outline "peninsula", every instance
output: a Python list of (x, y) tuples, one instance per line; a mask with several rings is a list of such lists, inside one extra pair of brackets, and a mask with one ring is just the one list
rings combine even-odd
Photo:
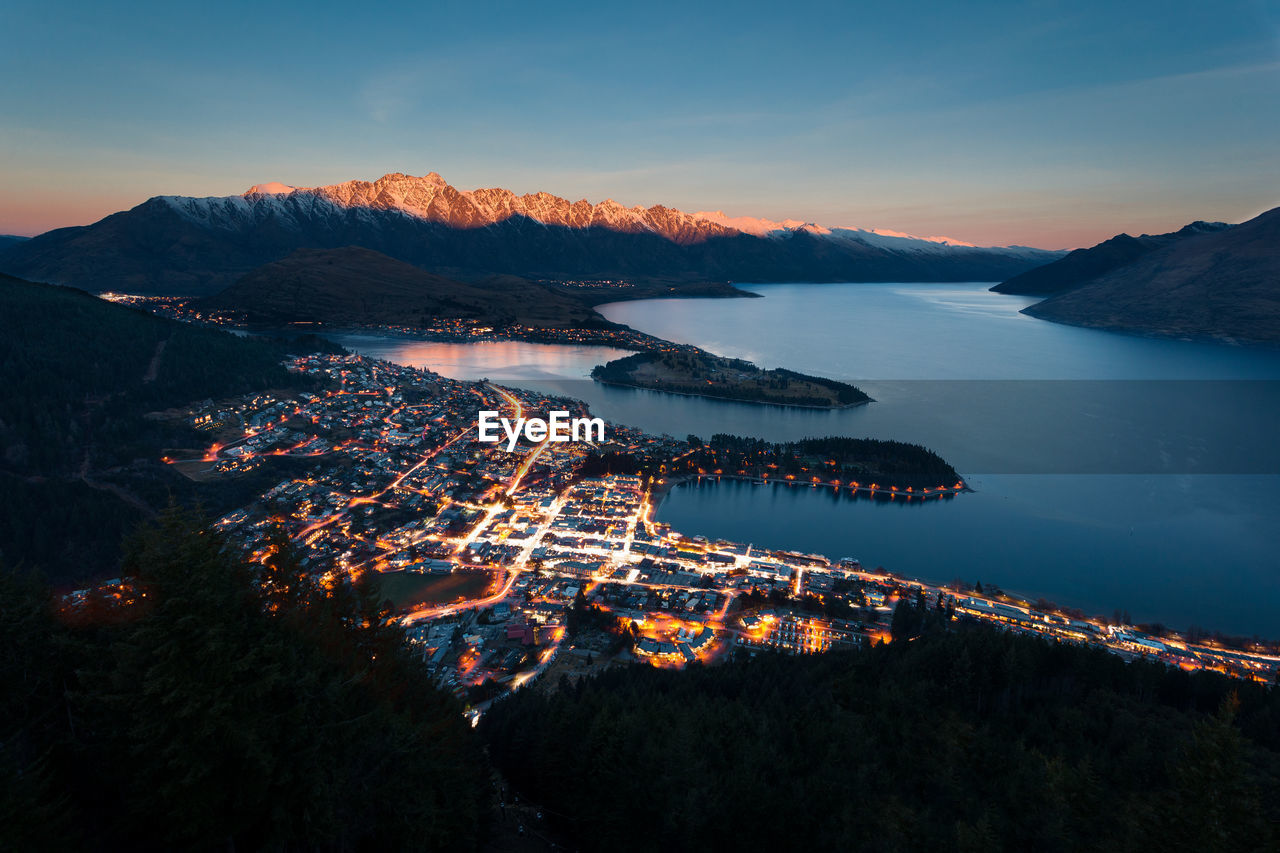
[(765, 370), (745, 360), (720, 357), (695, 347), (681, 347), (667, 350), (643, 352), (594, 367), (591, 377), (602, 383), (687, 395), (765, 404), (812, 408), (842, 408), (871, 402), (871, 398), (855, 386), (826, 378), (811, 376), (780, 368)]

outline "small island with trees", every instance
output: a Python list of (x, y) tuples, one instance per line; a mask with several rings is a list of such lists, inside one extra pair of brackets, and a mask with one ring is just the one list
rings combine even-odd
[(781, 443), (773, 443), (757, 438), (717, 433), (707, 443), (692, 435), (687, 438), (692, 452), (682, 460), (692, 471), (787, 481), (841, 483), (851, 486), (875, 484), (917, 489), (960, 490), (964, 482), (954, 468), (936, 453), (920, 445), (889, 440), (832, 436)]
[(783, 483), (836, 485), (885, 499), (896, 495), (906, 499), (950, 496), (968, 488), (956, 470), (936, 453), (919, 445), (887, 440), (833, 436), (775, 444), (762, 439), (717, 433), (706, 441), (694, 434), (677, 444), (680, 451), (673, 453), (660, 447), (606, 445), (589, 452), (579, 467), (578, 476), (589, 477), (617, 474), (661, 479), (661, 492), (681, 481), (703, 476), (734, 478)]
[(591, 377), (602, 383), (687, 395), (756, 403), (811, 408), (843, 408), (871, 402), (871, 398), (855, 386), (834, 380), (807, 375), (780, 368), (765, 370), (748, 361), (721, 357), (694, 347), (680, 347), (639, 353), (596, 366)]

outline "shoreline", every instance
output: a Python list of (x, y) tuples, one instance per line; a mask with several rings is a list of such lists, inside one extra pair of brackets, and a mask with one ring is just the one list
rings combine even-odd
[(765, 400), (756, 400), (662, 389), (598, 378), (593, 376), (592, 380), (599, 384), (680, 396), (749, 404), (813, 410), (820, 411), (833, 411), (854, 408), (876, 402), (873, 398), (852, 403), (821, 406), (805, 404), (780, 402)]
[(1077, 328), (1106, 332), (1113, 334), (1150, 340), (1205, 344), (1246, 349), (1255, 348), (1273, 352), (1280, 351), (1280, 340), (1235, 336), (1221, 332), (1199, 332), (1122, 324), (1111, 324), (1100, 321), (1089, 321), (1053, 316), (1033, 311), (1050, 297), (1046, 298), (1019, 311), (1023, 315), (1045, 322)]
[[(1189, 640), (1188, 634), (1196, 625), (1177, 628), (1158, 620), (1154, 622), (1127, 622), (1115, 627), (1140, 633), (1170, 644), (1175, 650), (1179, 647), (1220, 659), (1243, 658), (1274, 660), (1280, 659), (1248, 647), (1249, 639), (1243, 634), (1220, 631), (1205, 639)], [(992, 592), (982, 593), (969, 590), (964, 595), (997, 605), (1007, 604), (1023, 610), (1026, 615), (1045, 614), (1060, 618), (1105, 624), (1107, 617), (1097, 614), (1090, 615), (1084, 607), (1067, 606), (1023, 590), (1011, 589), (992, 583)], [(732, 474), (686, 474), (650, 484), (650, 523), (663, 524), (682, 537), (690, 538), (694, 535), (677, 529), (669, 522), (658, 521), (656, 517), (659, 507), (671, 491), (679, 486), (704, 480), (757, 481), (755, 477)], [(951, 589), (951, 584), (940, 580), (932, 581), (918, 575), (905, 573), (882, 567), (878, 570), (864, 566), (856, 570), (863, 576), (891, 579), (910, 588)], [(834, 565), (839, 561), (828, 553), (810, 552), (790, 547), (761, 546), (771, 551), (820, 557)], [(962, 481), (963, 488), (929, 493), (934, 498), (952, 498), (959, 493), (976, 491)], [(830, 482), (814, 484), (798, 481), (766, 479), (763, 485), (834, 485)], [(722, 537), (703, 536), (710, 543)], [(1270, 645), (1275, 641), (1262, 639), (1262, 645)], [(1132, 657), (1141, 657), (1143, 652), (1134, 652)], [(896, 495), (909, 496), (899, 490)], [(919, 492), (913, 497), (924, 498)], [(1259, 641), (1256, 632), (1252, 640)]]
[[(599, 308), (606, 305), (649, 300), (668, 299), (725, 299), (748, 298), (764, 298), (764, 294), (756, 293), (745, 289), (732, 282), (709, 282), (695, 285), (674, 293), (656, 294), (640, 294), (628, 295), (618, 299), (619, 293), (608, 294), (612, 298), (599, 302), (589, 302), (589, 307), (598, 313)], [(693, 292), (693, 287), (708, 287), (707, 292)], [(566, 285), (560, 284), (561, 289), (567, 289)]]
[[(627, 342), (557, 340), (552, 336), (539, 336), (519, 334), (488, 333), (477, 335), (462, 335), (454, 333), (384, 327), (358, 326), (325, 327), (321, 328), (208, 324), (214, 327), (240, 334), (270, 337), (292, 337), (309, 334), (322, 338), (331, 336), (370, 337), (429, 343), (469, 344), (474, 343), (507, 343), (511, 342), (549, 345), (609, 348), (637, 352), (649, 351), (653, 346), (643, 347), (639, 341)], [(629, 329), (626, 331), (640, 338), (652, 338), (655, 342), (670, 343)], [(594, 330), (568, 329), (572, 331), (586, 332), (611, 330)]]
[[(546, 340), (524, 335), (490, 335), (461, 337), (437, 333), (365, 328), (328, 329), (329, 334), (357, 337), (361, 336), (386, 337), (430, 343), (447, 343), (468, 344), (514, 342), (546, 345), (609, 348), (626, 351), (641, 352), (653, 351), (654, 347), (643, 349), (620, 342), (613, 343)], [(722, 396), (654, 388), (590, 376), (591, 381), (604, 385), (680, 396), (746, 404), (818, 411), (837, 411), (855, 408), (876, 402), (874, 398), (844, 404), (818, 405)], [(631, 333), (654, 342), (678, 347), (682, 345), (627, 328)], [(270, 334), (263, 331), (252, 331), (243, 327), (235, 327), (240, 331), (252, 334)], [(324, 331), (314, 331), (315, 336), (326, 337)], [(340, 346), (340, 341), (331, 341)]]
[(737, 474), (687, 474), (667, 478), (650, 486), (650, 492), (661, 500), (654, 504), (655, 509), (671, 490), (678, 486), (703, 480), (730, 480), (757, 483), (761, 485), (780, 485), (784, 486), (832, 488), (857, 494), (864, 494), (870, 497), (887, 496), (891, 501), (901, 497), (908, 501), (918, 499), (922, 501), (945, 498), (975, 491), (962, 478), (960, 487), (930, 487), (924, 490), (914, 491), (914, 487), (899, 488), (895, 486), (877, 487), (859, 485), (855, 486), (837, 481), (820, 481), (761, 477)]

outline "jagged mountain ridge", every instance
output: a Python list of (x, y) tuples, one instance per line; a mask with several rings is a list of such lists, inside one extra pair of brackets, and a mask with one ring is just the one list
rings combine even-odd
[(652, 233), (683, 245), (738, 232), (660, 204), (650, 208), (626, 207), (610, 199), (596, 205), (584, 200), (575, 202), (544, 192), (521, 195), (499, 188), (459, 191), (434, 172), (420, 178), (393, 172), (373, 182), (351, 181), (329, 186), (296, 188), (277, 183), (255, 185), (240, 196), (198, 198), (175, 196), (158, 197), (192, 220), (213, 226), (279, 217), (286, 222), (316, 215), (331, 215), (335, 210), (368, 210), (376, 218), (377, 213), (398, 213), (409, 217), (460, 229), (480, 228), (522, 217), (545, 225), (579, 229), (598, 227), (622, 233)]
[(1021, 248), (986, 248), (900, 234), (787, 223), (764, 234), (749, 233), (714, 220), (662, 206), (629, 208), (611, 200), (596, 204), (539, 193), (520, 196), (504, 189), (457, 190), (434, 172), (421, 178), (394, 173), (372, 182), (354, 181), (311, 189), (261, 183), (240, 196), (202, 198), (159, 196), (88, 226), (52, 231), (0, 253), (0, 271), (93, 290), (206, 295), (224, 288), (252, 269), (283, 258), (299, 248), (365, 247), (442, 275), (469, 279), (505, 273), (534, 278), (643, 278), (681, 281), (975, 281), (1001, 279), (1060, 257), (1061, 253)]

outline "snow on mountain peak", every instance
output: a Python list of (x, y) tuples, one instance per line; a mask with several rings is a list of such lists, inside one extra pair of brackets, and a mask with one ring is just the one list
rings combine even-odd
[(756, 236), (767, 236), (771, 234), (793, 230), (804, 227), (807, 223), (801, 220), (788, 219), (781, 221), (774, 221), (762, 218), (748, 217), (729, 217), (722, 211), (702, 211), (692, 214), (695, 218), (718, 224), (731, 229)]
[(213, 222), (221, 218), (219, 212), (236, 211), (235, 217), (278, 216), (285, 222), (318, 205), (369, 211), (389, 211), (458, 228), (482, 228), (518, 217), (551, 226), (581, 229), (595, 227), (630, 233), (653, 233), (680, 244), (699, 243), (711, 238), (743, 234), (776, 238), (798, 233), (895, 251), (939, 253), (955, 249), (979, 248), (970, 243), (942, 236), (921, 237), (889, 229), (823, 226), (798, 219), (773, 220), (751, 217), (732, 217), (719, 210), (688, 213), (661, 205), (628, 207), (610, 197), (597, 204), (584, 200), (573, 202), (543, 191), (521, 195), (500, 187), (460, 191), (449, 184), (439, 173), (432, 172), (420, 177), (393, 171), (371, 182), (358, 180), (318, 187), (296, 187), (277, 182), (256, 184), (229, 206), (226, 199), (184, 199), (173, 197), (168, 200), (192, 218)]
[(277, 182), (269, 182), (255, 185), (242, 195), (247, 196), (256, 194), (267, 195), (278, 195), (291, 193), (298, 188)]
[(943, 236), (937, 236), (923, 237), (887, 229), (872, 228), (868, 230), (871, 234), (887, 237), (914, 240), (921, 240), (927, 242), (960, 247), (976, 248), (975, 244)]
[(939, 251), (949, 248), (981, 248), (974, 244), (953, 238), (942, 236), (923, 237), (893, 230), (876, 228), (868, 229), (850, 226), (822, 226), (815, 223), (792, 219), (778, 221), (752, 217), (730, 217), (722, 211), (699, 211), (694, 217), (745, 233), (757, 236), (780, 236), (790, 233), (801, 232), (836, 239), (855, 240), (869, 245), (896, 250)]

